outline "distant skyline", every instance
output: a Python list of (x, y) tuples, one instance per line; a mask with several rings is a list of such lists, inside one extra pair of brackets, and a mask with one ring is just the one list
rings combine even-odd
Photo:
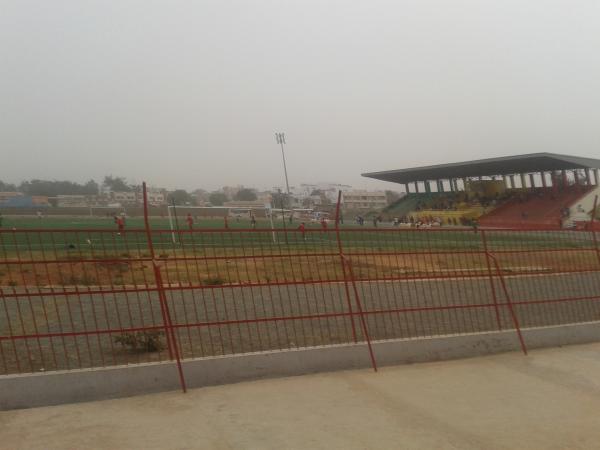
[(355, 188), (399, 190), (399, 186), (361, 177), (360, 173), (535, 152), (551, 152), (592, 157), (600, 155), (600, 1), (514, 0), (423, 0), (419, 1), (267, 0), (200, 1), (110, 0), (84, 2), (73, 0), (2, 0), (0, 23), (0, 179), (9, 183), (33, 178), (82, 181), (110, 174), (171, 189), (215, 188), (237, 184), (262, 188), (285, 185), (280, 150), (273, 133), (285, 132), (290, 185), (328, 181), (351, 185)]

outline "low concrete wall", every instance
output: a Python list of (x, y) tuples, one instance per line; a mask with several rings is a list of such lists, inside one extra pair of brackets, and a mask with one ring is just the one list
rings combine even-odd
[[(83, 370), (22, 375), (0, 376), (0, 410), (34, 407), (121, 397), (180, 389), (175, 364), (169, 362)], [(366, 344), (345, 345), (198, 359), (185, 361), (183, 365), (188, 388), (231, 383), (260, 378), (290, 376), (319, 372), (371, 367)], [(372, 344), (379, 366), (471, 357), (519, 350), (519, 344), (515, 331), (500, 332), (406, 340), (380, 341)], [(600, 341), (600, 323), (590, 323), (531, 329), (524, 329), (523, 334), (529, 349)]]

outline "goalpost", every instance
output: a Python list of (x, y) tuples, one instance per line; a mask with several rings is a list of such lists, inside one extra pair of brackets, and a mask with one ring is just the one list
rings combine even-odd
[(193, 211), (207, 211), (225, 210), (226, 217), (230, 217), (233, 215), (246, 214), (249, 221), (252, 212), (258, 212), (270, 221), (270, 226), (272, 230), (272, 238), (274, 243), (277, 243), (276, 232), (274, 231), (273, 212), (270, 204), (264, 204), (264, 206), (249, 207), (243, 206), (236, 207), (234, 206), (221, 207), (187, 206), (168, 205), (167, 208), (169, 224), (172, 242), (176, 245), (178, 232), (181, 230), (178, 218), (182, 217), (177, 212), (183, 211), (181, 214), (186, 217), (189, 212), (196, 218)]

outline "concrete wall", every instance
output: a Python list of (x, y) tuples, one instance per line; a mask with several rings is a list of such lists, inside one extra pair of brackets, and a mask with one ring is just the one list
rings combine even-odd
[[(121, 397), (180, 389), (175, 363), (159, 363), (52, 373), (0, 376), (0, 410), (34, 407)], [(183, 363), (185, 375), (189, 388), (231, 383), (260, 378), (290, 376), (318, 372), (371, 367), (366, 344), (336, 346), (208, 358), (187, 361)], [(379, 366), (471, 357), (503, 352), (520, 350), (515, 331), (442, 337), (413, 340), (380, 341), (372, 344)], [(529, 349), (600, 341), (600, 323), (570, 325), (522, 330)]]
[(580, 198), (576, 201), (569, 207), (570, 213), (570, 217), (573, 218), (578, 217), (577, 208), (578, 205), (581, 205), (585, 212), (585, 220), (589, 220), (590, 216), (586, 215), (593, 210), (594, 202), (596, 195), (600, 196), (600, 186), (596, 186), (596, 187)]

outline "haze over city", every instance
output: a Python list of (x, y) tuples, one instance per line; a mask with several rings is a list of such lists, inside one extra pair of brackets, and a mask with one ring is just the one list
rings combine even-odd
[(600, 1), (589, 0), (0, 0), (0, 447), (8, 449), (391, 449), (599, 449), (600, 297)]
[(440, 1), (394, 2), (301, 1), (161, 2), (153, 1), (87, 2), (58, 0), (51, 2), (3, 2), (0, 18), (0, 50), (4, 67), (0, 81), (0, 151), (2, 155), (2, 179), (11, 183), (32, 178), (85, 180), (111, 174), (170, 188), (212, 188), (240, 184), (265, 188), (283, 185), (280, 151), (273, 138), (276, 131), (286, 132), (290, 184), (327, 181), (374, 189), (395, 186), (360, 177), (362, 172), (540, 151), (596, 156), (599, 142), (600, 64), (597, 51), (600, 41), (597, 27), (600, 9), (598, 2)]

